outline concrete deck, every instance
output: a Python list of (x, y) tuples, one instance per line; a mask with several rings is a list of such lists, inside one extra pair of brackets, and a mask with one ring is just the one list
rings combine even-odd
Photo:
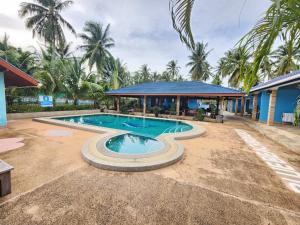
[(266, 136), (296, 153), (300, 154), (300, 128), (297, 128), (290, 125), (279, 125), (269, 126), (266, 124), (255, 121), (252, 120), (247, 118), (246, 120), (249, 126), (255, 129), (262, 134)]
[[(0, 138), (19, 137), (24, 138), (25, 146), (15, 150), (0, 154), (0, 158), (15, 167), (12, 173), (12, 194), (0, 199), (0, 224), (146, 224), (256, 224), (262, 224), (295, 225), (300, 223), (300, 196), (286, 187), (277, 174), (269, 167), (236, 135), (235, 128), (244, 130), (278, 156), (299, 171), (300, 167), (300, 155), (262, 135), (243, 121), (232, 118), (223, 124), (211, 123), (200, 123), (207, 131), (203, 136), (194, 139), (178, 141), (185, 147), (184, 159), (173, 165), (162, 169), (146, 172), (132, 173), (107, 171), (95, 168), (85, 163), (81, 157), (80, 150), (86, 140), (101, 134), (97, 134), (85, 131), (34, 122), (30, 120), (18, 120), (10, 122), (7, 129), (0, 129)], [(61, 129), (72, 131), (72, 136), (56, 137), (46, 135), (49, 129)]]

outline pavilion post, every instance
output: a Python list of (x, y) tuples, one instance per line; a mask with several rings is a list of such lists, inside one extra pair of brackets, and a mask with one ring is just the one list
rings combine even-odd
[(238, 103), (239, 99), (240, 98), (236, 97), (235, 106), (235, 115), (239, 114), (238, 113)]
[(179, 116), (180, 112), (180, 96), (177, 96), (176, 103), (176, 115)]
[(217, 100), (217, 105), (216, 103), (217, 106), (215, 114), (218, 115), (219, 115), (219, 111), (220, 99), (218, 96), (216, 102)]
[(257, 107), (258, 99), (258, 95), (256, 94), (253, 95), (253, 99), (252, 114), (252, 119), (255, 120), (256, 120), (257, 112)]
[(5, 126), (7, 125), (6, 108), (5, 90), (4, 75), (4, 73), (2, 72), (0, 72), (0, 126)]
[(117, 96), (116, 100), (117, 106), (117, 111), (119, 114), (120, 110), (120, 96)]
[(242, 96), (241, 101), (241, 110), (240, 115), (243, 116), (244, 114), (245, 100), (244, 96)]
[(277, 94), (277, 90), (272, 90), (271, 94), (270, 95), (269, 105), (268, 114), (267, 125), (273, 125), (274, 123), (274, 119), (275, 109)]
[(145, 117), (146, 113), (146, 109), (147, 101), (147, 97), (148, 96), (144, 95), (143, 108), (143, 114)]

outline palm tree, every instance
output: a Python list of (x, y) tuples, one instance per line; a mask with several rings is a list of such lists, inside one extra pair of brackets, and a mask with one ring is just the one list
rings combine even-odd
[(192, 50), (192, 54), (193, 55), (189, 56), (190, 61), (191, 62), (187, 63), (187, 66), (191, 67), (190, 72), (193, 81), (194, 80), (201, 80), (206, 81), (211, 75), (210, 66), (207, 60), (207, 56), (209, 55), (210, 51), (207, 51), (206, 49), (208, 45), (203, 43), (197, 43), (194, 50)]
[(74, 57), (73, 57), (67, 62), (69, 63), (64, 64), (63, 70), (64, 76), (64, 83), (66, 90), (68, 94), (74, 101), (74, 105), (77, 105), (79, 99), (87, 89), (88, 85), (84, 85), (84, 82), (92, 82), (94, 81), (94, 77), (91, 73), (87, 74), (84, 67), (83, 68), (83, 63), (81, 59)]
[(98, 75), (104, 76), (103, 75), (103, 67), (105, 63), (106, 57), (107, 59), (111, 55), (108, 49), (109, 49), (114, 46), (114, 40), (110, 37), (110, 33), (109, 31), (110, 27), (109, 23), (104, 29), (102, 25), (99, 23), (93, 21), (89, 21), (85, 23), (84, 29), (84, 33), (83, 33), (79, 35), (83, 41), (83, 45), (79, 46), (85, 50), (84, 60), (88, 60), (88, 64), (90, 69), (90, 71), (95, 64), (97, 71)]
[(291, 71), (299, 69), (299, 63), (296, 61), (299, 61), (300, 57), (300, 49), (295, 46), (292, 47), (291, 52), (289, 52), (289, 47), (287, 42), (285, 45), (282, 45), (277, 48), (279, 49), (277, 49), (271, 53), (271, 57), (274, 61), (275, 67), (276, 68), (274, 72), (275, 72), (276, 75), (280, 75), (291, 72)]
[(26, 18), (25, 24), (27, 28), (32, 30), (33, 38), (36, 35), (47, 43), (51, 45), (57, 45), (62, 42), (66, 42), (65, 37), (63, 30), (63, 26), (67, 28), (74, 34), (76, 34), (75, 30), (69, 22), (68, 22), (62, 17), (61, 12), (70, 6), (74, 2), (71, 0), (64, 0), (66, 1), (58, 0), (35, 0), (35, 3), (22, 2), (20, 6), (19, 14), (21, 18), (27, 17)]
[(129, 75), (126, 69), (126, 65), (118, 58), (116, 59), (112, 56), (111, 56), (107, 58), (103, 68), (103, 76), (106, 81), (107, 82), (111, 84), (112, 89), (117, 89), (121, 86), (125, 86), (128, 81), (128, 77)]
[(62, 74), (64, 62), (60, 60), (54, 47), (50, 46), (49, 46), (45, 49), (41, 48), (40, 53), (37, 53), (37, 67), (36, 71), (33, 75), (36, 79), (40, 81), (41, 85), (41, 91), (42, 89), (46, 95), (60, 92), (65, 90), (65, 88), (63, 84), (63, 72)]
[(168, 62), (167, 67), (167, 71), (170, 75), (170, 80), (176, 80), (179, 73), (180, 67), (178, 65), (178, 61), (176, 60), (172, 60)]
[(221, 66), (220, 70), (222, 73), (223, 77), (225, 76), (229, 76), (229, 86), (234, 87), (240, 87), (240, 84), (244, 81), (245, 81), (247, 74), (249, 74), (249, 70), (250, 64), (248, 60), (249, 60), (250, 56), (249, 52), (244, 48), (236, 48), (238, 49), (233, 49), (226, 52), (224, 57), (221, 60)]
[[(254, 59), (251, 65), (251, 74), (247, 78), (247, 83), (244, 84), (246, 91), (249, 91), (253, 85), (257, 82), (259, 78), (257, 73), (261, 67), (261, 64), (265, 56), (269, 54), (276, 39), (282, 36), (292, 42), (295, 41), (295, 46), (300, 47), (300, 29), (299, 16), (300, 0), (271, 0), (272, 3), (261, 20), (255, 25), (253, 29), (249, 32), (240, 40), (239, 44), (253, 50), (253, 55)], [(191, 16), (193, 5), (196, 0), (169, 0), (169, 3), (173, 25), (174, 28), (178, 33), (182, 42), (186, 44), (187, 48), (195, 49), (195, 44), (191, 28)]]
[(158, 72), (154, 71), (151, 76), (151, 80), (154, 82), (156, 82), (160, 80), (161, 80), (161, 76)]
[(71, 48), (72, 42), (68, 43), (64, 42), (62, 42), (56, 47), (56, 51), (60, 58), (62, 60), (70, 58), (72, 54)]
[(8, 56), (12, 54), (12, 48), (9, 44), (9, 36), (5, 33), (1, 41), (0, 42), (0, 57), (4, 58), (7, 62), (8, 60), (11, 61), (8, 58), (10, 57)]
[(223, 58), (219, 59), (217, 63), (216, 72), (217, 76), (221, 77), (222, 78), (223, 78), (228, 75), (225, 73), (226, 67), (226, 61), (224, 56)]
[(260, 76), (260, 79), (263, 80), (266, 78), (269, 80), (275, 77), (275, 75), (273, 71), (273, 67), (274, 63), (271, 60), (269, 56), (265, 56), (262, 60), (261, 65), (260, 63), (260, 68), (259, 72)]
[(145, 64), (141, 66), (139, 71), (135, 72), (135, 76), (134, 77), (135, 83), (142, 83), (151, 81), (151, 73), (150, 69), (147, 64)]
[(222, 80), (220, 75), (219, 74), (215, 74), (217, 75), (214, 75), (214, 77), (212, 81), (212, 84), (219, 85), (220, 85), (222, 84)]

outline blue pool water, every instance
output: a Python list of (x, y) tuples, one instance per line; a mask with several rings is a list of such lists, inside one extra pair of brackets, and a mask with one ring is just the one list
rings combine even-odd
[(126, 154), (139, 154), (143, 153), (144, 154), (156, 152), (162, 149), (164, 145), (161, 142), (151, 138), (143, 136), (131, 134), (127, 133), (129, 134), (125, 134), (114, 137), (110, 139), (106, 142), (106, 147), (112, 151), (119, 153)]
[(159, 119), (142, 118), (140, 117), (125, 116), (106, 114), (100, 114), (96, 115), (88, 115), (67, 117), (54, 118), (56, 119), (76, 123), (81, 124), (85, 124), (116, 129), (128, 131), (133, 134), (154, 138), (164, 133), (174, 133), (186, 131), (191, 130), (193, 127), (185, 123), (179, 121), (175, 121)]
[(116, 129), (128, 131), (128, 133), (116, 136), (108, 140), (105, 144), (108, 149), (117, 153), (128, 154), (145, 154), (155, 152), (160, 150), (163, 148), (164, 144), (154, 138), (160, 135), (166, 133), (174, 133), (186, 131), (191, 130), (192, 126), (182, 122), (176, 121), (157, 119), (143, 118), (139, 117), (125, 116), (106, 114), (99, 114), (97, 115), (89, 115), (66, 117), (54, 118), (56, 119), (74, 123), (91, 125)]

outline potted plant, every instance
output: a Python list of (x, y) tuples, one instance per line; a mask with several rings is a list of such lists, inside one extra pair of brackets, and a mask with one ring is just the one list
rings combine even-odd
[(152, 106), (152, 111), (155, 115), (155, 117), (159, 117), (158, 116), (161, 111), (161, 108), (158, 106), (154, 106), (153, 108)]
[(199, 121), (203, 121), (205, 116), (205, 112), (204, 109), (201, 108), (197, 110), (195, 115), (194, 118), (194, 119)]

